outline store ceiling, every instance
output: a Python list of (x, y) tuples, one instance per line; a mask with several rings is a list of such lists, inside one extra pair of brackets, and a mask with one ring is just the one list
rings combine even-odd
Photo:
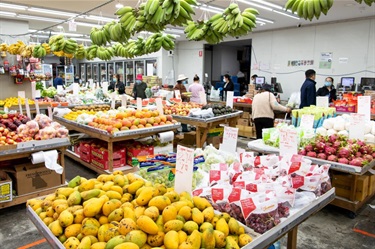
[[(282, 15), (272, 11), (253, 6), (249, 4), (245, 4), (243, 0), (236, 1), (239, 5), (240, 9), (244, 9), (250, 7), (256, 8), (260, 13), (259, 17), (273, 22), (258, 26), (253, 32), (257, 32), (285, 28), (295, 28), (306, 25), (341, 21), (350, 19), (367, 18), (375, 18), (375, 4), (370, 7), (364, 4), (359, 4), (353, 0), (334, 0), (333, 6), (329, 11), (327, 16), (321, 15), (320, 20), (307, 21), (303, 19), (297, 19)], [(111, 18), (115, 18), (114, 12), (116, 11), (115, 5), (119, 3), (125, 5), (134, 7), (138, 5), (141, 0), (109, 0), (105, 1), (91, 0), (82, 0), (78, 1), (64, 0), (15, 0), (11, 1), (0, 1), (0, 3), (4, 3), (24, 5), (30, 7), (36, 7), (56, 10), (73, 12), (77, 14), (89, 12), (89, 14)], [(54, 22), (25, 19), (21, 19), (17, 16), (13, 17), (4, 16), (1, 12), (4, 11), (17, 13), (17, 15), (23, 14), (50, 18), (57, 19), (66, 20), (70, 17), (56, 15), (51, 13), (43, 13), (33, 12), (29, 10), (17, 10), (0, 7), (0, 18), (18, 19), (29, 22), (29, 28), (32, 30), (48, 29), (54, 31), (60, 31), (57, 27), (58, 23)], [(225, 9), (229, 4), (231, 0), (199, 0), (200, 3)], [(265, 2), (275, 4), (280, 7), (283, 7), (287, 0), (247, 0), (247, 2), (252, 2), (257, 4), (261, 4)], [(89, 35), (91, 27), (85, 27), (78, 25), (76, 32), (82, 34)], [(81, 22), (90, 23), (94, 25), (98, 24), (98, 20), (90, 20), (83, 18), (77, 18), (75, 22)], [(195, 19), (200, 19), (204, 17), (202, 10), (196, 9)], [(68, 23), (62, 24), (64, 31), (70, 33)], [(185, 37), (183, 33), (177, 40), (184, 40)], [(208, 16), (216, 13), (206, 12)], [(274, 10), (278, 10), (277, 7), (272, 7)]]

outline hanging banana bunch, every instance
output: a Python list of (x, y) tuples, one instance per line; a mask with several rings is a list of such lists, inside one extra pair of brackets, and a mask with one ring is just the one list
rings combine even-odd
[(369, 6), (371, 6), (374, 2), (375, 4), (375, 0), (354, 0), (357, 2), (361, 4), (363, 3), (361, 2), (363, 2)]
[(46, 56), (47, 54), (46, 49), (41, 45), (36, 45), (34, 48), (32, 55), (35, 58), (42, 58)]
[(305, 20), (309, 19), (311, 22), (314, 17), (318, 20), (322, 12), (325, 16), (327, 14), (329, 9), (331, 8), (333, 4), (333, 0), (288, 0), (286, 4), (285, 5), (285, 9), (288, 9), (295, 13), (300, 17), (305, 19)]

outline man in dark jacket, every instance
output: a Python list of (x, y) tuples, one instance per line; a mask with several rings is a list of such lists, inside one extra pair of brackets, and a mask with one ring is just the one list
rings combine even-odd
[(310, 69), (305, 72), (306, 79), (302, 86), (300, 90), (301, 94), (301, 100), (300, 109), (307, 106), (307, 107), (311, 105), (316, 105), (316, 81), (315, 83), (316, 72), (312, 69)]

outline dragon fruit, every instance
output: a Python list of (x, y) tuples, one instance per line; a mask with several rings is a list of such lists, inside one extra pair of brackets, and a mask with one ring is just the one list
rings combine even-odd
[(324, 152), (328, 155), (332, 155), (336, 154), (336, 149), (332, 147), (325, 147), (325, 148)]
[(313, 146), (310, 144), (305, 147), (306, 152), (310, 152), (314, 150)]
[(309, 157), (313, 157), (316, 158), (317, 156), (316, 152), (312, 151), (309, 151), (309, 153), (308, 151), (306, 155)]
[(328, 156), (327, 160), (335, 162), (337, 162), (338, 159), (336, 155), (331, 155), (329, 156)]
[(363, 159), (368, 162), (371, 162), (373, 160), (373, 156), (369, 154), (367, 154), (363, 156)]
[(350, 165), (357, 166), (362, 166), (362, 165), (364, 161), (364, 159), (359, 157), (360, 158), (355, 158), (349, 162)]
[(319, 153), (317, 156), (318, 159), (326, 160), (327, 159), (327, 155), (324, 153)]
[(305, 149), (301, 149), (298, 153), (300, 155), (301, 155), (305, 156), (307, 152), (306, 151)]
[(349, 164), (349, 160), (346, 158), (340, 158), (339, 157), (338, 162), (344, 164)]
[(333, 134), (329, 136), (329, 140), (332, 144), (333, 143), (339, 139), (339, 136), (337, 134)]

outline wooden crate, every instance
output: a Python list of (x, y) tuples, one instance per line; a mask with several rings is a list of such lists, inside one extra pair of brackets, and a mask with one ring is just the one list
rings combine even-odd
[(375, 192), (375, 175), (371, 174), (367, 175), (369, 176), (369, 183), (368, 194), (371, 195)]
[[(353, 190), (352, 191), (352, 187), (354, 182), (354, 175), (342, 173), (338, 173), (334, 172), (336, 173), (332, 173), (331, 182), (332, 180), (332, 186), (336, 188), (336, 196), (337, 196), (349, 199)], [(363, 176), (358, 176), (357, 182), (357, 186), (355, 192), (355, 200), (358, 201), (363, 201), (369, 194), (369, 176), (367, 175), (361, 175)]]

